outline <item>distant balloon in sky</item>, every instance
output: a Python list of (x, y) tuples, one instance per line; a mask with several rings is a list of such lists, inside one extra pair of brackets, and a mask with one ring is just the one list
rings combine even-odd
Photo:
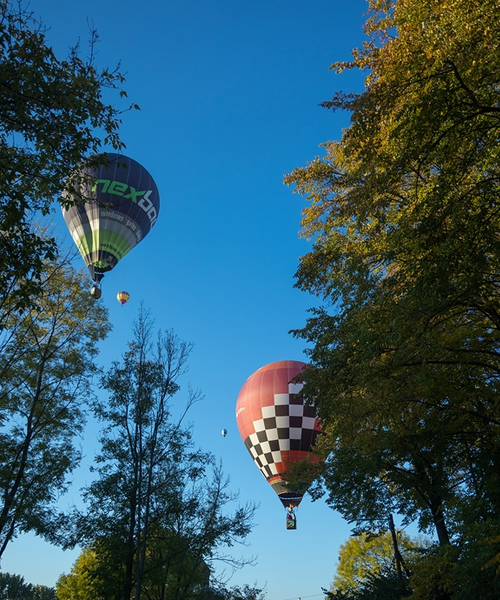
[(73, 195), (82, 199), (81, 203), (63, 210), (64, 218), (72, 237), (88, 268), (94, 282), (93, 295), (100, 298), (100, 283), (106, 272), (112, 270), (120, 260), (148, 234), (157, 221), (160, 205), (158, 189), (152, 177), (147, 170), (136, 161), (123, 155), (107, 153), (109, 164), (95, 167), (86, 167), (77, 174), (83, 178)]
[[(291, 380), (301, 373), (307, 365), (299, 361), (284, 360), (272, 363), (259, 369), (247, 379), (238, 396), (236, 407), (236, 419), (240, 434), (256, 465), (277, 494), (285, 507), (293, 514), (293, 509), (300, 504), (305, 490), (292, 490), (282, 476), (287, 471), (290, 464), (304, 459), (317, 460), (309, 454), (320, 430), (320, 425), (314, 407), (306, 406), (298, 394), (303, 387), (303, 383), (291, 383)], [(292, 524), (287, 522), (287, 528), (295, 528)]]
[(226, 437), (227, 433), (227, 430), (226, 429), (222, 429), (221, 433), (223, 437)]
[(122, 292), (118, 292), (117, 297), (118, 302), (123, 306), (126, 302), (127, 303), (130, 297), (130, 295), (129, 293), (125, 291), (120, 291)]

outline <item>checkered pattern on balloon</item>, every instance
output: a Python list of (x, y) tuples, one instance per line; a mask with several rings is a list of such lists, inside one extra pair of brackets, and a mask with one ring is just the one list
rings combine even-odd
[(310, 453), (320, 430), (320, 424), (314, 407), (305, 405), (301, 393), (304, 384), (291, 381), (305, 369), (306, 364), (299, 361), (278, 361), (260, 369), (247, 379), (238, 396), (236, 411), (238, 427), (244, 443), (258, 468), (277, 494), (285, 507), (291, 511), (300, 504), (304, 493), (292, 489), (283, 477), (289, 465), (295, 462), (310, 458)]

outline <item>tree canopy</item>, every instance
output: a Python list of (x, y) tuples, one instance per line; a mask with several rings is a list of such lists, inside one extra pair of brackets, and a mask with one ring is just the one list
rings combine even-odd
[[(301, 259), (296, 285), (323, 300), (297, 335), (308, 342), (312, 368), (306, 374), (305, 395), (314, 399), (323, 423), (322, 454), (327, 458), (323, 479), (330, 502), (361, 530), (378, 528), (391, 509), (400, 513), (409, 521), (417, 518), (423, 530), (432, 527), (441, 546), (457, 545), (463, 549), (452, 569), (457, 578), (466, 573), (465, 549), (475, 548), (482, 561), (475, 575), (483, 588), (479, 597), (489, 598), (498, 593), (495, 569), (500, 528), (500, 473), (499, 332), (500, 214), (498, 210), (499, 171), (500, 75), (498, 1), (370, 0), (364, 48), (353, 50), (353, 61), (333, 64), (332, 70), (359, 69), (366, 74), (364, 91), (354, 94), (338, 92), (324, 107), (351, 111), (351, 123), (339, 140), (324, 143), (325, 154), (285, 177), (310, 202), (303, 212), (303, 234), (314, 242), (311, 251)], [(462, 580), (446, 591), (454, 598), (465, 598), (471, 589)], [(479, 529), (488, 533), (480, 543)]]
[(188, 388), (186, 409), (176, 421), (171, 414), (172, 399), (180, 390), (180, 378), (185, 372), (191, 345), (180, 341), (172, 331), (153, 334), (151, 317), (142, 308), (134, 327), (134, 336), (121, 363), (116, 362), (103, 377), (102, 386), (109, 395), (106, 401), (98, 400), (95, 405), (96, 414), (104, 425), (101, 437), (101, 451), (96, 460), (97, 479), (83, 492), (89, 509), (76, 517), (78, 541), (86, 545), (91, 553), (83, 556), (74, 573), (60, 581), (58, 587), (70, 598), (72, 590), (86, 585), (85, 581), (91, 581), (93, 588), (84, 593), (98, 593), (107, 598), (148, 598), (152, 600), (201, 598), (212, 581), (217, 560), (236, 569), (250, 561), (232, 557), (226, 550), (244, 541), (250, 530), (254, 512), (253, 505), (237, 506), (237, 495), (229, 491), (229, 482), (210, 454), (193, 448), (191, 429), (183, 425), (183, 417), (192, 404), (201, 399), (200, 393)]
[(37, 584), (33, 585), (25, 582), (24, 578), (19, 575), (12, 574), (5, 572), (0, 572), (0, 600), (56, 600), (56, 589)]
[(76, 166), (100, 153), (105, 145), (119, 151), (123, 146), (118, 134), (120, 111), (103, 99), (114, 89), (124, 97), (126, 92), (118, 90), (124, 79), (118, 69), (98, 69), (95, 63), (94, 47), (98, 37), (95, 31), (90, 32), (90, 49), (88, 58), (82, 58), (79, 47), (75, 46), (65, 58), (58, 58), (47, 42), (45, 28), (19, 0), (0, 0), (0, 162), (2, 166), (0, 183), (0, 309), (7, 292), (22, 308), (31, 304), (33, 295), (37, 293), (43, 268), (43, 260), (55, 258), (56, 244), (54, 238), (40, 235), (33, 223), (35, 219), (50, 213), (54, 201), (60, 201), (65, 188), (73, 185), (69, 176)]
[[(365, 534), (350, 537), (339, 549), (339, 560), (331, 589), (332, 591), (351, 592), (360, 589), (368, 582), (371, 577), (391, 573), (398, 575), (396, 565), (394, 544), (390, 532), (381, 532), (377, 534)], [(405, 564), (409, 561), (419, 548), (423, 548), (422, 544), (412, 539), (403, 532), (398, 532), (398, 550), (403, 555)]]
[(0, 499), (0, 557), (8, 544), (21, 531), (32, 531), (57, 542), (65, 536), (58, 526), (57, 498), (68, 486), (67, 477), (79, 462), (80, 454), (75, 445), (75, 437), (83, 430), (88, 400), (93, 395), (90, 386), (96, 370), (97, 343), (106, 336), (110, 328), (106, 309), (94, 301), (86, 291), (86, 275), (70, 267), (64, 258), (54, 261), (44, 261), (41, 276), (41, 291), (37, 301), (37, 309), (9, 312), (5, 328), (0, 335), (0, 485), (2, 492)]

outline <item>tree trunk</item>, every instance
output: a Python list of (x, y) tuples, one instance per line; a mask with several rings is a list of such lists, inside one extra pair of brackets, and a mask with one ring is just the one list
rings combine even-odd
[(450, 544), (449, 534), (448, 533), (444, 517), (443, 505), (441, 500), (438, 496), (434, 496), (430, 499), (429, 503), (440, 547), (449, 544)]

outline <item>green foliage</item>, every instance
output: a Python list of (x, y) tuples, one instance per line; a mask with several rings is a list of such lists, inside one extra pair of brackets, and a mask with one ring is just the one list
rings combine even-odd
[[(150, 317), (142, 310), (134, 327), (134, 338), (120, 363), (115, 363), (103, 379), (103, 388), (110, 394), (107, 403), (96, 402), (96, 414), (104, 423), (96, 469), (99, 477), (85, 491), (88, 513), (76, 517), (79, 537), (98, 557), (93, 565), (87, 561), (60, 584), (68, 589), (84, 587), (87, 581), (93, 581), (89, 593), (108, 598), (147, 598), (152, 600), (202, 598), (216, 561), (221, 560), (233, 567), (243, 566), (247, 561), (232, 558), (224, 553), (224, 549), (244, 541), (249, 532), (254, 511), (254, 506), (237, 507), (231, 514), (227, 508), (238, 499), (229, 490), (221, 469), (209, 454), (193, 449), (191, 431), (181, 423), (189, 407), (201, 398), (199, 393), (188, 388), (188, 403), (179, 421), (174, 421), (170, 414), (171, 399), (180, 389), (178, 379), (184, 374), (191, 345), (180, 341), (172, 332), (159, 332), (155, 342)], [(79, 580), (73, 585), (68, 578), (75, 577)]]
[(84, 424), (85, 403), (91, 395), (90, 385), (95, 369), (94, 360), (97, 353), (97, 343), (104, 338), (109, 330), (106, 310), (92, 299), (86, 290), (87, 284), (85, 275), (74, 271), (63, 259), (54, 262), (44, 263), (37, 309), (9, 313), (4, 331), (0, 334), (0, 485), (2, 492), (0, 503), (0, 557), (11, 539), (22, 531), (33, 531), (55, 542), (61, 542), (64, 536), (59, 527), (55, 504), (59, 495), (64, 492), (68, 484), (67, 477), (78, 463), (80, 455), (74, 445), (74, 438), (82, 431)]
[(370, 575), (354, 596), (355, 600), (401, 600), (411, 594), (411, 590), (407, 576), (400, 577), (392, 570), (386, 571), (384, 570), (379, 573)]
[(480, 600), (494, 600), (500, 596), (500, 580), (495, 560), (490, 560), (492, 555), (498, 556), (500, 549), (500, 537), (491, 537), (493, 533), (490, 527), (480, 525), (476, 530), (476, 538), (469, 533), (467, 543), (460, 545), (451, 545), (432, 548), (426, 553), (419, 557), (414, 557), (410, 562), (411, 574), (412, 600), (438, 600), (450, 598), (454, 600), (467, 600), (474, 597)]
[(388, 570), (383, 570), (375, 574), (372, 573), (368, 574), (366, 579), (355, 589), (343, 591), (339, 590), (328, 591), (324, 589), (325, 595), (325, 600), (400, 600), (411, 595), (411, 591), (407, 576), (399, 577), (392, 568)]
[(57, 600), (96, 600), (101, 597), (102, 583), (96, 576), (91, 574), (96, 573), (99, 565), (99, 557), (97, 553), (90, 548), (84, 548), (74, 564), (70, 573), (61, 575), (56, 584)]
[(251, 586), (247, 584), (241, 586), (236, 586), (228, 590), (226, 589), (222, 590), (218, 596), (214, 597), (214, 600), (220, 599), (221, 600), (265, 600), (265, 595), (264, 590), (255, 586)]
[(120, 151), (123, 146), (118, 135), (120, 120), (119, 111), (104, 101), (103, 96), (106, 89), (118, 89), (124, 79), (117, 70), (104, 69), (100, 71), (95, 66), (93, 50), (98, 35), (93, 30), (90, 34), (90, 57), (83, 60), (77, 46), (62, 60), (57, 58), (47, 42), (44, 28), (21, 2), (16, 0), (0, 0), (0, 163), (2, 167), (0, 178), (0, 307), (6, 293), (22, 309), (31, 305), (33, 295), (38, 292), (43, 270), (43, 260), (55, 258), (56, 244), (53, 238), (41, 236), (33, 225), (33, 219), (36, 214), (48, 215), (54, 200), (60, 200), (67, 175), (88, 156), (99, 153), (104, 145)]
[(27, 584), (22, 576), (3, 572), (0, 572), (0, 600), (56, 600), (56, 589), (47, 587), (48, 586)]
[[(391, 573), (398, 576), (395, 560), (395, 550), (390, 531), (378, 534), (365, 534), (350, 537), (345, 544), (340, 546), (339, 555), (339, 561), (332, 585), (332, 591), (348, 592), (360, 589), (371, 578), (383, 574), (387, 575)], [(423, 543), (413, 540), (403, 532), (399, 532), (397, 537), (399, 551), (402, 555), (405, 564), (415, 556), (419, 549), (423, 549)]]
[[(453, 600), (497, 589), (498, 545), (479, 540), (478, 527), (488, 531), (487, 540), (497, 540), (500, 533), (500, 359), (500, 236), (499, 190), (500, 76), (498, 1), (439, 0), (371, 0), (364, 47), (354, 51), (351, 63), (334, 63), (333, 70), (360, 69), (367, 74), (362, 94), (336, 94), (326, 107), (351, 111), (351, 124), (339, 141), (324, 143), (325, 156), (290, 174), (285, 180), (310, 201), (303, 215), (303, 235), (313, 240), (312, 251), (302, 258), (297, 275), (297, 286), (318, 296), (325, 304), (313, 310), (306, 326), (294, 333), (308, 342), (312, 368), (306, 372), (305, 395), (316, 400), (325, 433), (317, 449), (326, 459), (323, 475), (313, 493), (319, 495), (326, 487), (329, 502), (360, 530), (379, 528), (390, 510), (401, 513), (407, 521), (417, 519), (422, 529), (433, 529), (443, 550), (432, 561), (440, 581), (452, 576), (458, 584), (441, 588)], [(455, 563), (446, 558), (450, 543), (458, 553)], [(428, 596), (442, 593), (428, 583)]]

